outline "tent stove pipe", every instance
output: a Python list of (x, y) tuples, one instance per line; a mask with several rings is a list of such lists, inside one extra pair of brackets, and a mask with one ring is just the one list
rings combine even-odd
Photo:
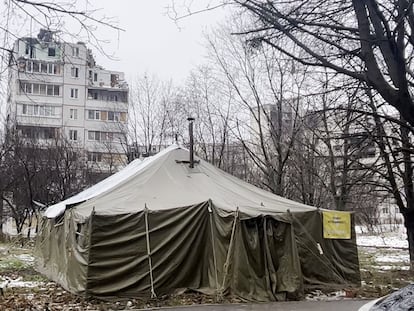
[(193, 145), (194, 147), (193, 130), (193, 121), (196, 120), (192, 117), (188, 117), (187, 120), (188, 122), (189, 120), (189, 129), (190, 147), (190, 162), (189, 166), (190, 168), (194, 168), (194, 150)]

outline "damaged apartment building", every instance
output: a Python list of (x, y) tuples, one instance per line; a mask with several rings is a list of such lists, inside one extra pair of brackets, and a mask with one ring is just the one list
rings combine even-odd
[(61, 141), (67, 143), (76, 148), (86, 161), (89, 167), (104, 169), (109, 165), (114, 169), (126, 163), (126, 140), (125, 133), (128, 111), (128, 87), (122, 72), (107, 70), (96, 64), (91, 52), (83, 42), (74, 43), (59, 42), (52, 31), (42, 29), (36, 38), (28, 37), (20, 38), (15, 42), (9, 65), (9, 87), (7, 116), (9, 128), (15, 129), (17, 134), (24, 140), (36, 141), (40, 145), (46, 146)]

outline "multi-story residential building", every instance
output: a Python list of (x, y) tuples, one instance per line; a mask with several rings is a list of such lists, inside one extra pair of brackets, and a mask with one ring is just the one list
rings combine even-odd
[(272, 139), (275, 135), (280, 136), (281, 139), (285, 139), (290, 136), (294, 125), (295, 113), (294, 105), (295, 105), (298, 99), (289, 99), (277, 104), (266, 104), (252, 110), (250, 117), (250, 133), (252, 141), (257, 141), (261, 137), (265, 140)]
[(100, 167), (110, 165), (112, 169), (126, 161), (126, 139), (124, 134), (126, 126), (128, 110), (128, 87), (122, 72), (106, 70), (96, 64), (91, 52), (84, 43), (80, 42), (73, 44), (55, 40), (53, 32), (46, 30), (41, 30), (37, 38), (28, 37), (18, 39), (15, 43), (9, 66), (9, 87), (7, 116), (9, 125), (15, 129), (20, 137), (36, 141), (44, 145), (57, 141), (65, 141), (70, 143), (83, 153), (89, 165)]
[[(375, 140), (375, 122), (368, 116), (361, 122), (346, 122), (346, 111), (329, 114), (322, 111), (308, 111), (306, 117), (305, 135), (312, 135), (317, 138), (314, 143), (314, 149), (319, 161), (319, 169), (326, 169), (327, 165), (335, 166), (328, 169), (335, 174), (334, 182), (339, 192), (345, 182), (345, 187), (351, 190), (348, 196), (349, 202), (344, 202), (347, 208), (355, 210), (361, 218), (374, 222), (385, 224), (389, 223), (393, 224), (403, 222), (403, 217), (394, 201), (392, 194), (388, 190), (388, 182), (383, 178), (387, 174), (383, 159), (380, 154), (380, 150)], [(398, 147), (398, 139), (392, 127), (386, 122), (384, 129), (387, 139), (392, 143), (386, 146), (387, 152), (391, 152), (391, 148)], [(345, 173), (346, 179), (342, 178)], [(403, 181), (398, 179), (399, 184)]]

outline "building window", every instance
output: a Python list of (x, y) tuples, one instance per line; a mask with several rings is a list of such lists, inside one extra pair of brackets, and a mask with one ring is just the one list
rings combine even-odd
[(46, 85), (44, 84), (40, 84), (39, 87), (39, 95), (46, 95)]
[(75, 120), (78, 118), (77, 113), (78, 112), (77, 109), (70, 109), (70, 119)]
[(119, 112), (109, 111), (108, 112), (108, 120), (113, 121), (119, 121), (120, 114)]
[(21, 82), (20, 85), (20, 89), (22, 93), (31, 94), (32, 92), (32, 84), (30, 83)]
[(48, 73), (48, 67), (47, 63), (41, 63), (40, 65), (41, 73)]
[(26, 70), (26, 62), (23, 60), (19, 60), (18, 65), (18, 71), (21, 72), (25, 72)]
[(72, 56), (77, 57), (79, 57), (79, 47), (72, 47)]
[(88, 131), (88, 140), (100, 141), (101, 139), (101, 132), (97, 131)]
[(72, 67), (71, 70), (71, 76), (74, 78), (78, 78), (79, 76), (79, 68), (77, 67)]
[(56, 75), (60, 75), (61, 71), (60, 68), (60, 64), (54, 64), (54, 74)]
[(95, 83), (98, 79), (98, 77), (97, 73), (94, 73), (94, 81)]
[(76, 88), (71, 88), (71, 90), (70, 97), (73, 98), (78, 98), (78, 89)]
[(60, 96), (60, 86), (58, 85), (52, 85), (40, 84), (34, 83), (20, 82), (20, 89), (22, 93), (39, 95), (54, 96)]
[(53, 96), (54, 92), (54, 89), (53, 85), (47, 85), (46, 89), (47, 93), (45, 93), (49, 96)]
[(55, 85), (47, 85), (46, 88), (46, 94), (49, 96), (59, 96), (60, 94), (60, 90), (59, 86)]
[(56, 137), (56, 129), (52, 128), (32, 127), (21, 127), (19, 130), (22, 136), (26, 138), (37, 139), (51, 139)]
[(35, 58), (35, 48), (32, 44), (28, 43), (26, 43), (25, 52), (26, 55), (29, 55), (30, 58)]
[(61, 75), (60, 64), (52, 63), (42, 63), (35, 61), (27, 61), (26, 68), (25, 72), (36, 73), (42, 73), (52, 75)]
[(113, 101), (117, 102), (118, 100), (118, 96), (115, 94), (110, 94), (112, 95), (108, 95), (107, 98), (108, 101)]
[(100, 111), (98, 110), (88, 110), (88, 119), (93, 120), (100, 120)]
[(40, 72), (40, 64), (37, 62), (33, 62), (33, 73), (37, 73)]
[(126, 112), (121, 112), (120, 115), (120, 121), (122, 122), (126, 122), (127, 114)]
[(88, 161), (91, 162), (101, 162), (102, 160), (102, 154), (100, 153), (92, 152), (88, 152)]
[(91, 131), (88, 131), (88, 140), (95, 141), (112, 141), (114, 138), (114, 133), (110, 132)]
[(108, 141), (112, 141), (114, 137), (114, 133), (110, 132), (106, 132), (105, 131), (104, 136), (102, 140)]
[(37, 116), (48, 116), (52, 117), (56, 116), (56, 108), (53, 106), (39, 105), (23, 104), (22, 107), (22, 114), (24, 115)]
[(69, 130), (69, 139), (73, 141), (77, 141), (78, 137), (77, 136), (77, 130)]
[(49, 47), (48, 50), (48, 56), (56, 56), (56, 49), (51, 47)]

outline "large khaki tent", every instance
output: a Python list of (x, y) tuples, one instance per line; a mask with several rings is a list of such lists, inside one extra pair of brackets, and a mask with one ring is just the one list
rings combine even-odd
[(301, 297), (304, 288), (311, 286), (326, 287), (359, 285), (360, 277), (354, 229), (349, 239), (324, 239), (322, 211), (272, 194), (233, 177), (202, 160), (191, 169), (188, 164), (189, 151), (177, 146), (172, 146), (158, 154), (141, 162), (134, 161), (124, 169), (85, 191), (65, 201), (49, 207), (45, 213), (36, 242), (37, 269), (70, 291), (87, 296), (104, 297), (122, 297), (157, 296), (189, 289), (213, 295), (236, 295), (247, 300), (270, 301)]

